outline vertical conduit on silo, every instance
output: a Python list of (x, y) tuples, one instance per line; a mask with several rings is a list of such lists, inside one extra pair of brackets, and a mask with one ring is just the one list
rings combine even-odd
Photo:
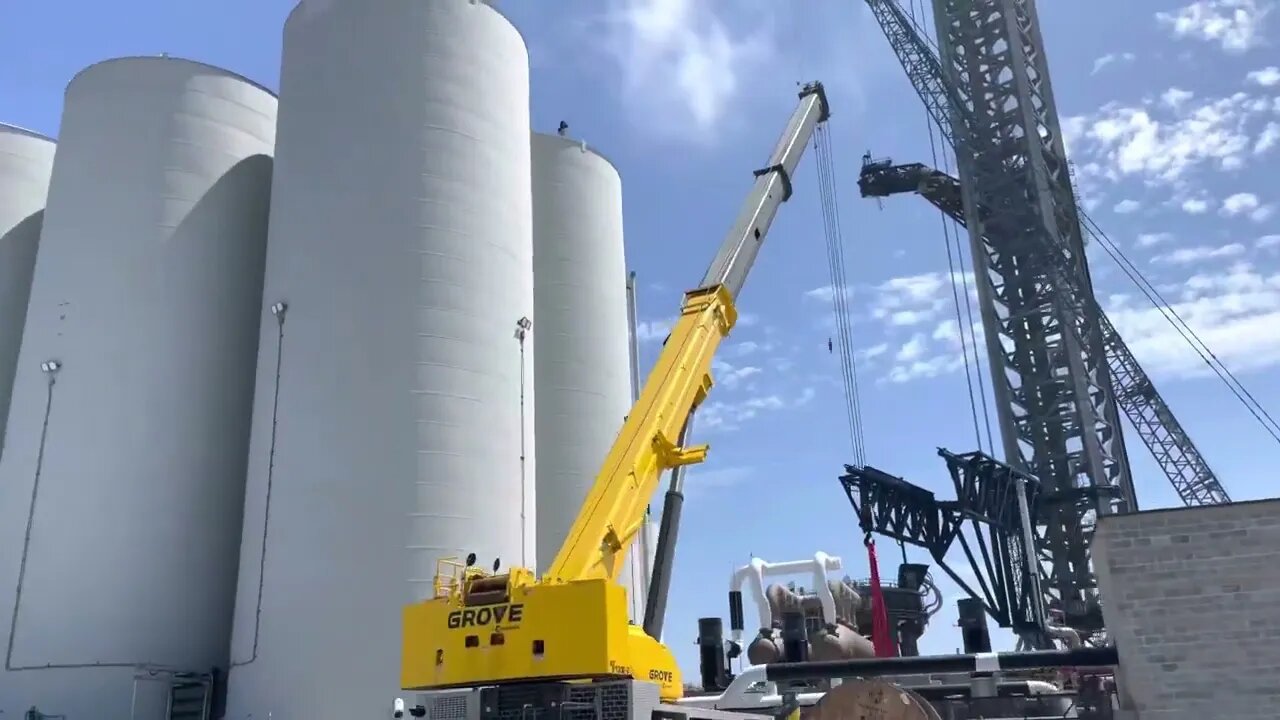
[(40, 232), (56, 146), (53, 140), (23, 129), (0, 123), (0, 455), (3, 454), (5, 431), (13, 380), (16, 369), (34, 269)]
[[(275, 322), (274, 368), (271, 374), (271, 399), (266, 468), (263, 493), (263, 506), (257, 563), (257, 581), (254, 602), (251, 648), (247, 658), (237, 659), (233, 654), (230, 660), (230, 669), (247, 666), (255, 662), (258, 658), (261, 632), (262, 604), (264, 595), (271, 520), (272, 493), (274, 485), (279, 416), (279, 406), (285, 335), (285, 322), (288, 306), (285, 302), (274, 302), (267, 308)], [(243, 531), (247, 537), (255, 528), (247, 523), (242, 523)], [(243, 591), (238, 588), (237, 594)]]
[[(536, 450), (530, 441), (537, 383), (524, 389), (529, 428), (521, 433), (519, 320), (534, 320), (525, 340), (528, 363), (536, 362), (539, 329), (533, 306), (527, 50), (517, 30), (493, 8), (473, 0), (303, 1), (286, 22), (264, 303), (288, 304), (288, 344), (275, 412), (270, 391), (277, 359), (264, 352), (259, 362), (250, 456), (232, 656), (239, 664), (228, 677), (227, 716), (381, 717), (399, 690), (402, 606), (431, 594), (437, 558), (478, 554), (481, 563), (520, 564), (522, 552), (533, 552)], [(522, 438), (527, 446), (527, 488), (520, 483)], [(264, 348), (277, 328), (264, 324), (260, 341)], [(267, 460), (275, 427), (274, 466)]]
[[(624, 246), (621, 177), (611, 163), (582, 142), (559, 135), (532, 134), (535, 314), (540, 345), (535, 364), (536, 407), (538, 571), (546, 571), (561, 547), (632, 405), (630, 332)], [(635, 574), (637, 541), (630, 549), (619, 580), (627, 589), (635, 621), (644, 614)]]
[[(7, 586), (6, 671), (0, 681), (0, 709), (14, 715), (32, 706), (67, 716), (123, 717), (154, 699), (148, 689), (135, 698), (135, 677), (162, 677), (171, 672), (206, 673), (227, 663), (258, 329), (276, 106), (272, 93), (241, 77), (208, 65), (173, 58), (139, 57), (100, 62), (77, 74), (68, 87), (7, 428), (7, 447), (0, 474), (0, 551), (0, 572), (17, 582)], [(168, 685), (154, 682), (156, 694), (167, 697)]]

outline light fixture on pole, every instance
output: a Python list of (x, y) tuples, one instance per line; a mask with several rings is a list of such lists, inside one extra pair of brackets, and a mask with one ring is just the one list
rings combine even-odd
[(519, 377), (520, 447), (519, 460), (520, 464), (521, 522), (521, 545), (522, 565), (529, 568), (527, 526), (527, 480), (526, 457), (527, 453), (525, 388), (526, 376), (525, 341), (532, 329), (532, 320), (525, 315), (517, 320), (514, 335), (519, 344)]

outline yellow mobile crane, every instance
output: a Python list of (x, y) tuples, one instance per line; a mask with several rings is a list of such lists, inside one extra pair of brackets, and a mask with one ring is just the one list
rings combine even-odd
[[(627, 549), (645, 521), (646, 508), (664, 471), (704, 460), (708, 446), (682, 447), (686, 424), (712, 387), (710, 372), (713, 355), (738, 318), (734, 304), (780, 205), (791, 196), (793, 172), (818, 126), (829, 118), (829, 107), (821, 83), (807, 83), (799, 93), (799, 103), (766, 166), (755, 172), (755, 182), (738, 218), (698, 288), (686, 293), (681, 313), (556, 558), (541, 579), (529, 568), (513, 568), (502, 574), (490, 574), (467, 563), (441, 561), (431, 598), (404, 608), (401, 687), (413, 691), (459, 688), (561, 686), (567, 681), (632, 679), (657, 686), (659, 699), (669, 702), (682, 696), (681, 674), (670, 650), (629, 621), (625, 589), (617, 582)], [(527, 710), (556, 704), (561, 687), (515, 706)], [(409, 713), (420, 718), (428, 709), (417, 705)], [(666, 592), (664, 582), (652, 592)]]

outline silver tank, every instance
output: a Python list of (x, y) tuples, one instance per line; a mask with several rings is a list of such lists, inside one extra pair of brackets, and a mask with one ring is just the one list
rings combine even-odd
[[(521, 349), (514, 331), (533, 309), (528, 53), (519, 32), (491, 6), (466, 0), (306, 0), (293, 11), (285, 26), (278, 147), (274, 180), (260, 354), (228, 699), (228, 717), (384, 718), (399, 687), (402, 606), (431, 593), (437, 558), (477, 553), (479, 563), (534, 566), (533, 382), (526, 382), (521, 415)], [(524, 349), (526, 380), (532, 380), (536, 326)]]
[(0, 123), (0, 455), (2, 455), (5, 424), (26, 314), (36, 255), (55, 148), (54, 141), (31, 131)]
[[(538, 347), (534, 376), (538, 394), (535, 433), (537, 452), (537, 521), (538, 571), (545, 571), (560, 548), (631, 406), (629, 343), (621, 179), (613, 164), (584, 143), (565, 136), (532, 134), (534, 316)], [(639, 596), (632, 592), (635, 552), (633, 544), (621, 576), (636, 614)]]
[[(854, 617), (863, 601), (852, 587), (840, 581), (828, 580), (835, 601), (836, 615), (833, 622), (825, 622), (808, 636), (810, 660), (829, 660), (875, 657), (873, 642), (858, 633), (854, 624)], [(821, 602), (816, 595), (799, 593), (784, 586), (775, 584), (766, 587), (766, 596), (775, 628), (781, 625), (782, 613), (800, 611), (808, 618), (822, 618)], [(778, 632), (764, 629), (746, 647), (749, 662), (753, 665), (784, 661), (783, 642)]]
[(106, 718), (144, 717), (163, 710), (170, 670), (204, 673), (227, 662), (257, 344), (276, 104), (273, 94), (228, 71), (185, 60), (150, 57), (109, 60), (81, 71), (67, 88), (57, 151), (0, 467), (0, 577), (6, 615), (13, 607), (13, 637), (4, 622), (7, 672), (0, 676), (0, 709), (13, 718), (35, 705), (42, 714)]

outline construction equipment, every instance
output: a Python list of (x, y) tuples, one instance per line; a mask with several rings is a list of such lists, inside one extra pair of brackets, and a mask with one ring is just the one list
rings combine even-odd
[[(515, 708), (565, 707), (593, 686), (563, 681), (635, 679), (634, 683), (594, 683), (600, 687), (617, 685), (629, 708), (656, 689), (657, 700), (670, 702), (682, 696), (682, 677), (669, 649), (629, 621), (625, 591), (617, 581), (629, 545), (645, 523), (645, 510), (664, 471), (704, 460), (708, 447), (684, 447), (685, 427), (712, 387), (711, 365), (716, 349), (738, 319), (735, 302), (779, 207), (792, 195), (792, 174), (817, 128), (830, 117), (822, 84), (814, 82), (801, 88), (798, 105), (766, 166), (754, 173), (756, 179), (742, 210), (698, 288), (685, 293), (681, 313), (557, 556), (541, 579), (524, 567), (489, 573), (474, 566), (474, 555), (467, 562), (441, 561), (434, 584), (434, 597), (405, 607), (401, 686), (408, 690), (496, 687), (495, 708), (515, 701)], [(409, 714), (423, 717), (429, 710), (419, 705)], [(614, 702), (596, 693), (595, 702)]]
[[(1115, 388), (1116, 401), (1186, 506), (1216, 505), (1230, 502), (1230, 497), (1205, 459), (1094, 297), (1089, 294), (1086, 299), (1100, 327), (1104, 353)], [(890, 159), (873, 160), (869, 153), (864, 158), (858, 184), (863, 197), (884, 197), (905, 193), (917, 193), (961, 226), (967, 227), (959, 179), (920, 163), (894, 165)], [(990, 215), (983, 206), (975, 208), (981, 218)]]
[(1034, 1), (996, 0), (981, 3), (947, 0), (933, 2), (938, 51), (898, 0), (865, 0), (943, 139), (955, 152), (992, 386), (1005, 461), (1040, 480), (1045, 496), (1039, 515), (1049, 574), (1045, 588), (1066, 616), (1065, 624), (1089, 636), (1104, 631), (1090, 547), (1098, 516), (1138, 510), (1112, 374), (1106, 361), (1074, 192), (1069, 181), (1060, 127)]

